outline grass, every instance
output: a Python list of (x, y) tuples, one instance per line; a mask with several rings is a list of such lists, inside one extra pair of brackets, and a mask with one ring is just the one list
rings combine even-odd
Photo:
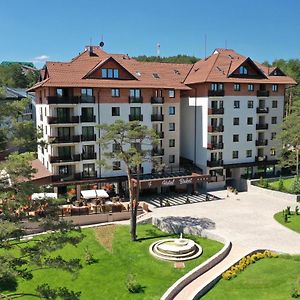
[(293, 288), (297, 287), (300, 292), (300, 264), (299, 257), (286, 256), (288, 257), (280, 256), (279, 258), (263, 259), (249, 266), (234, 278), (230, 280), (221, 279), (212, 290), (207, 293), (202, 299), (207, 300), (228, 300), (253, 300), (279, 300), (292, 299), (290, 295)]
[(291, 214), (288, 219), (288, 222), (286, 222), (284, 221), (284, 217), (282, 212), (279, 212), (274, 215), (275, 220), (279, 222), (281, 224), (299, 233), (300, 233), (300, 215), (296, 215), (295, 212), (291, 212)]
[[(289, 193), (293, 193), (292, 190), (293, 184), (295, 180), (295, 178), (285, 178), (287, 179), (282, 179), (283, 183), (284, 191), (287, 191)], [(280, 180), (275, 180), (277, 181), (269, 181), (269, 184), (271, 188), (278, 190), (279, 188), (279, 184)]]
[[(33, 279), (28, 281), (22, 280), (18, 282), (18, 292), (33, 292), (37, 286), (47, 282), (52, 287), (64, 286), (75, 291), (81, 291), (81, 299), (107, 299), (111, 300), (118, 299), (136, 299), (155, 300), (159, 299), (168, 288), (178, 279), (186, 273), (213, 255), (222, 248), (222, 244), (214, 241), (198, 237), (190, 237), (203, 247), (203, 254), (198, 258), (194, 260), (185, 262), (185, 269), (175, 269), (173, 263), (156, 259), (149, 254), (148, 247), (155, 241), (167, 235), (151, 225), (138, 225), (138, 235), (139, 241), (135, 242), (130, 242), (129, 227), (119, 225), (114, 230), (112, 251), (108, 250), (106, 245), (103, 246), (96, 236), (96, 228), (82, 230), (86, 236), (82, 242), (76, 247), (68, 246), (56, 253), (66, 258), (81, 258), (83, 267), (80, 271), (77, 277), (73, 275), (57, 269), (35, 271)], [(135, 274), (137, 280), (144, 288), (144, 293), (140, 294), (130, 294), (127, 290), (125, 285), (128, 274)], [(95, 264), (87, 265), (84, 261), (84, 252), (87, 246), (89, 250), (97, 261)], [(32, 299), (25, 297), (22, 299)]]

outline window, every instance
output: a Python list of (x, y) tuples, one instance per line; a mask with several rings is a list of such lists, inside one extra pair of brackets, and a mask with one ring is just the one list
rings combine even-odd
[(253, 108), (254, 106), (254, 104), (252, 100), (248, 100), (248, 108)]
[(119, 78), (119, 73), (118, 69), (114, 69), (108, 68), (110, 69), (104, 68), (101, 70), (102, 78)]
[(139, 89), (130, 89), (130, 97), (139, 98), (141, 97), (141, 90)]
[(252, 84), (248, 84), (248, 91), (254, 91), (254, 85)]
[(271, 135), (271, 140), (275, 139), (276, 137), (276, 132), (272, 132)]
[(175, 131), (175, 123), (169, 123), (169, 131)]
[(248, 74), (248, 70), (247, 67), (243, 66), (240, 66), (239, 69), (239, 74), (243, 75), (247, 75)]
[(232, 158), (234, 159), (238, 159), (238, 151), (232, 151)]
[(120, 107), (112, 107), (112, 116), (120, 116)]
[(239, 142), (239, 135), (238, 134), (234, 134), (233, 137), (233, 142)]
[(169, 163), (175, 163), (175, 155), (169, 155)]
[(94, 135), (94, 126), (83, 126), (82, 129), (82, 135), (85, 137), (93, 137)]
[(141, 107), (130, 107), (130, 114), (135, 120), (135, 117), (138, 121), (141, 115)]
[(83, 145), (82, 150), (82, 157), (85, 159), (93, 159), (97, 158), (95, 156), (95, 149), (94, 145)]
[(81, 91), (81, 96), (93, 96), (93, 89), (91, 88), (82, 88)]
[(81, 102), (86, 103), (94, 103), (93, 90), (92, 88), (82, 88), (81, 91)]
[(271, 156), (275, 156), (276, 155), (276, 151), (275, 148), (271, 148), (270, 153)]
[(175, 139), (170, 139), (169, 142), (169, 147), (172, 148), (170, 147), (175, 147)]
[(113, 170), (121, 170), (121, 162), (119, 161), (114, 161), (113, 164)]
[(234, 107), (235, 109), (240, 108), (240, 101), (236, 100), (235, 102), (234, 100)]
[(277, 124), (277, 117), (272, 117), (271, 122), (273, 124)]
[(237, 117), (233, 118), (233, 125), (239, 125), (239, 119), (240, 118)]
[(211, 86), (211, 90), (214, 91), (223, 91), (223, 86), (224, 88), (223, 83), (212, 83)]
[(173, 106), (169, 106), (169, 115), (175, 115), (175, 107)]
[(118, 88), (114, 88), (111, 90), (112, 96), (113, 97), (120, 97), (120, 90)]
[(56, 95), (59, 97), (63, 97), (63, 89), (61, 88), (57, 88), (56, 91)]
[(117, 152), (121, 150), (121, 145), (117, 143), (113, 143), (112, 146), (112, 150), (113, 152)]
[(96, 164), (83, 164), (83, 177), (94, 177), (96, 176), (95, 165)]
[(272, 91), (274, 92), (278, 92), (278, 84), (272, 84)]
[(240, 91), (240, 84), (235, 83), (234, 86), (234, 91)]
[(277, 108), (278, 107), (278, 103), (277, 100), (273, 100), (272, 103), (272, 108)]
[(252, 141), (252, 134), (247, 134), (247, 141)]
[(40, 108), (40, 121), (43, 121), (43, 110), (44, 109)]
[(175, 90), (169, 90), (168, 92), (169, 98), (175, 98)]
[(94, 112), (93, 107), (83, 107), (82, 109), (81, 122), (95, 122), (94, 116)]
[(246, 150), (246, 156), (247, 158), (252, 157), (252, 150)]
[(253, 125), (253, 117), (248, 117), (247, 120), (247, 125)]

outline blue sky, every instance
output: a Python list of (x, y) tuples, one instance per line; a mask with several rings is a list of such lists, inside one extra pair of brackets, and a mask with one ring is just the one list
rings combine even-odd
[[(136, 0), (123, 1), (119, 0), (43, 0), (0, 0), (0, 7), (0, 60), (35, 61), (46, 59), (56, 61), (67, 61), (84, 49), (85, 45), (89, 44), (91, 38), (93, 44), (98, 44), (103, 34), (105, 44), (104, 50), (113, 53), (126, 53), (132, 56), (141, 54), (156, 55), (156, 44), (160, 42), (161, 56), (167, 56), (179, 54), (185, 54), (205, 57), (204, 36), (207, 35), (207, 53), (210, 54), (216, 47), (224, 47), (227, 39), (227, 47), (234, 49), (238, 52), (259, 61), (267, 60), (272, 61), (277, 58), (299, 58), (300, 52), (300, 23), (299, 19), (300, 11), (300, 0), (172, 0), (154, 0), (150, 1)], [(41, 62), (36, 65), (41, 66)]]

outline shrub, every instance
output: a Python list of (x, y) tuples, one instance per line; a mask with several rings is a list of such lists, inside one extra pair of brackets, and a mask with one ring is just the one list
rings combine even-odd
[(300, 181), (298, 177), (295, 177), (295, 178), (292, 185), (291, 190), (291, 192), (295, 194), (299, 194), (300, 192)]
[(139, 293), (143, 292), (143, 287), (137, 282), (136, 277), (134, 274), (128, 274), (127, 278), (126, 283), (127, 290), (131, 293)]
[(299, 215), (299, 207), (297, 205), (295, 208), (295, 214), (298, 215)]
[(291, 292), (291, 297), (294, 298), (299, 298), (300, 296), (300, 292), (297, 288), (293, 288)]
[(84, 250), (85, 254), (84, 252), (84, 257), (86, 264), (90, 265), (96, 262), (96, 260), (91, 252), (87, 246)]
[(280, 191), (284, 191), (285, 189), (283, 180), (280, 176), (280, 178), (278, 186), (278, 190)]

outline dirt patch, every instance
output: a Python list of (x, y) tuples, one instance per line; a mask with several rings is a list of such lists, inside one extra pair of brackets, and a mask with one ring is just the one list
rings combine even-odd
[(175, 262), (174, 264), (174, 268), (180, 269), (185, 268), (185, 266), (184, 262)]
[(116, 229), (116, 225), (112, 225), (114, 224), (110, 225), (102, 226), (96, 228), (95, 231), (97, 241), (108, 251), (112, 253), (113, 249), (113, 242), (114, 234)]

